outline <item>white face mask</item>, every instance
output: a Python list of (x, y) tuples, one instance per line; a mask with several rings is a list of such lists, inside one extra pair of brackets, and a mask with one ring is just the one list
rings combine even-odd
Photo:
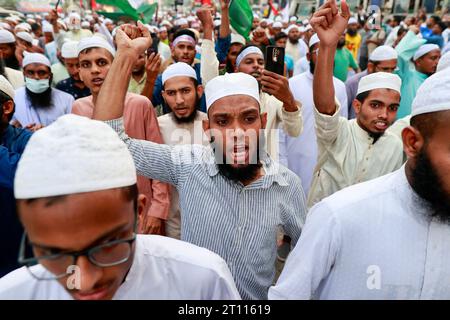
[(48, 89), (50, 85), (49, 84), (49, 79), (47, 79), (37, 80), (26, 77), (25, 78), (25, 82), (26, 88), (27, 88), (32, 92), (37, 94), (42, 93)]

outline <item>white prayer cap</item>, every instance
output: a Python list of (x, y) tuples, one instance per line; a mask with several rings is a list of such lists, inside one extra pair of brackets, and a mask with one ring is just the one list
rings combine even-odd
[(93, 21), (94, 21), (94, 19), (92, 15), (87, 15), (86, 14), (85, 19), (90, 22)]
[(15, 43), (16, 41), (16, 40), (13, 34), (10, 32), (6, 30), (0, 30), (0, 44), (11, 43)]
[(264, 55), (260, 48), (252, 45), (246, 48), (240, 53), (239, 54), (236, 59), (236, 67), (239, 67), (240, 64), (245, 57), (250, 54), (257, 54), (262, 56), (263, 58), (264, 56)]
[[(441, 56), (441, 57), (438, 63), (437, 67), (436, 72), (439, 72), (450, 67), (450, 51)], [(450, 72), (450, 70), (449, 70), (446, 72)]]
[(197, 76), (195, 70), (189, 65), (183, 62), (180, 62), (172, 64), (162, 73), (162, 82), (163, 84), (168, 80), (174, 77), (178, 77), (180, 76), (193, 78), (193, 79), (197, 80)]
[(425, 80), (419, 88), (413, 101), (412, 106), (412, 111), (411, 115), (413, 116), (421, 114), (441, 111), (450, 110), (450, 70), (445, 70), (445, 72), (437, 72)]
[(400, 93), (401, 85), (402, 82), (399, 76), (395, 74), (383, 72), (376, 72), (363, 77), (361, 79), (358, 86), (357, 95), (369, 91), (376, 89), (391, 89), (396, 91)]
[(253, 16), (254, 19), (259, 19), (259, 15), (256, 13), (254, 13)]
[(86, 21), (84, 21), (81, 23), (81, 27), (84, 28), (89, 28), (90, 26), (90, 22)]
[(16, 35), (16, 37), (25, 41), (29, 43), (33, 43), (33, 37), (27, 32), (18, 32)]
[(48, 24), (44, 24), (43, 27), (43, 32), (46, 33), (53, 33), (54, 31), (53, 27), (52, 25), (47, 23)]
[(79, 56), (80, 53), (84, 50), (91, 48), (101, 48), (105, 49), (110, 52), (114, 57), (115, 55), (115, 51), (109, 43), (104, 38), (97, 36), (91, 36), (93, 37), (82, 38), (78, 44), (77, 55)]
[(279, 21), (277, 21), (273, 23), (272, 28), (282, 28), (283, 26), (281, 22)]
[(305, 30), (305, 32), (313, 29), (311, 25), (309, 23), (305, 28), (304, 32)]
[(295, 29), (299, 31), (300, 31), (297, 25), (293, 24), (294, 25), (291, 25), (284, 30), (285, 33), (288, 34), (289, 34), (290, 31)]
[(303, 25), (305, 26), (309, 24), (309, 20), (308, 19), (304, 19), (302, 22)]
[(18, 24), (15, 28), (15, 30), (21, 30), (19, 29), (25, 30), (29, 32), (30, 32), (32, 28), (31, 28), (30, 24), (26, 23), (22, 23)]
[(188, 16), (187, 19), (188, 22), (194, 22), (196, 19), (192, 16)]
[(38, 53), (32, 53), (24, 52), (24, 58), (22, 63), (22, 67), (25, 68), (27, 65), (35, 63), (45, 65), (51, 68), (51, 64), (49, 60), (45, 55)]
[(317, 34), (315, 34), (310, 38), (308, 47), (310, 48), (316, 44), (320, 42), (320, 40)]
[(81, 19), (80, 15), (76, 12), (71, 12), (68, 17), (69, 17), (69, 19), (75, 18), (76, 19), (81, 20)]
[(222, 25), (221, 24), (221, 20), (217, 19), (213, 21), (215, 27)]
[(273, 25), (274, 21), (274, 20), (270, 18), (268, 19), (267, 20), (267, 24), (269, 25)]
[(260, 104), (259, 88), (257, 80), (252, 76), (245, 73), (237, 72), (239, 73), (227, 73), (222, 76), (218, 76), (209, 81), (206, 85), (205, 90), (206, 104), (208, 109), (212, 106), (214, 102), (224, 97), (235, 95), (245, 95), (249, 96), (253, 98)]
[(260, 24), (265, 23), (267, 23), (267, 19), (264, 18), (260, 20)]
[(26, 19), (27, 23), (31, 24), (35, 24), (36, 22), (36, 20), (34, 19), (27, 19), (27, 21)]
[(167, 20), (163, 20), (161, 23), (162, 26), (165, 26), (163, 25), (167, 26), (172, 27), (172, 24)]
[(245, 39), (242, 35), (233, 33), (231, 35), (231, 42), (230, 42), (231, 44), (235, 43), (239, 43), (243, 45), (247, 44)]
[(356, 18), (352, 17), (350, 17), (348, 21), (348, 24), (357, 24), (358, 22)]
[(59, 117), (53, 124), (34, 133), (30, 139), (19, 161), (14, 184), (15, 199), (30, 199), (98, 191), (130, 186), (136, 183), (136, 171), (133, 160), (126, 146), (111, 127), (101, 121), (96, 121), (85, 117), (70, 114)]
[(3, 22), (0, 22), (0, 29), (11, 30), (11, 26), (7, 23)]
[(377, 47), (371, 54), (368, 61), (383, 61), (396, 59), (398, 58), (398, 54), (396, 50), (390, 46), (386, 45), (384, 45)]
[(413, 60), (415, 61), (423, 56), (428, 53), (434, 50), (440, 50), (439, 46), (435, 44), (425, 44), (420, 47), (419, 48), (414, 55)]
[(78, 44), (80, 44), (76, 41), (66, 41), (62, 46), (61, 51), (61, 55), (62, 57), (67, 59), (78, 58)]
[(160, 27), (158, 31), (161, 32), (167, 32), (167, 28), (165, 26), (161, 26), (163, 27)]
[(188, 24), (188, 23), (187, 19), (183, 18), (181, 18), (177, 20), (176, 19), (175, 24), (176, 26), (180, 26)]
[(306, 28), (302, 26), (299, 26), (299, 30), (301, 34), (302, 33), (306, 31)]
[(35, 16), (32, 14), (27, 14), (26, 17), (28, 19), (33, 19)]
[(113, 21), (111, 19), (107, 18), (106, 18), (103, 22), (104, 25), (108, 24), (109, 22), (109, 24), (113, 24)]
[(282, 22), (283, 18), (280, 16), (276, 16), (275, 18), (275, 22)]
[(13, 99), (15, 94), (15, 90), (12, 86), (10, 82), (2, 75), (0, 75), (0, 91), (7, 95), (12, 99)]
[(297, 17), (293, 16), (294, 17), (291, 17), (289, 21), (292, 22), (296, 22), (297, 21)]

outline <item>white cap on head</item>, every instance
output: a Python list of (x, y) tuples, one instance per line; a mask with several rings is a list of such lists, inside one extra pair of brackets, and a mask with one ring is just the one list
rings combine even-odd
[(209, 81), (206, 85), (205, 90), (206, 104), (208, 109), (218, 100), (224, 97), (236, 95), (244, 95), (249, 96), (255, 99), (259, 105), (260, 101), (259, 88), (257, 80), (252, 76), (245, 73), (237, 72), (239, 73), (227, 73), (222, 76), (218, 76)]
[(33, 43), (33, 37), (27, 32), (18, 32), (16, 35), (16, 37), (29, 43)]
[(188, 16), (186, 20), (189, 22), (194, 22), (196, 20), (195, 17), (191, 16)]
[(304, 19), (302, 22), (303, 25), (305, 26), (309, 24), (309, 20), (308, 19)]
[(231, 42), (230, 42), (231, 44), (235, 43), (239, 43), (243, 45), (247, 44), (245, 39), (242, 35), (233, 33), (231, 35)]
[(89, 28), (90, 26), (90, 22), (86, 21), (84, 21), (81, 23), (81, 27), (85, 28)]
[(350, 17), (348, 21), (348, 24), (357, 24), (358, 22), (356, 18), (352, 17)]
[(0, 75), (0, 91), (7, 95), (12, 99), (14, 99), (15, 91), (10, 82), (2, 75)]
[(167, 32), (167, 28), (164, 26), (161, 27), (157, 30), (160, 32)]
[(297, 17), (293, 16), (294, 17), (291, 17), (289, 21), (292, 22), (296, 22), (297, 21)]
[(103, 23), (104, 25), (109, 24), (113, 24), (113, 21), (111, 19), (107, 18), (103, 21)]
[(11, 30), (11, 27), (8, 23), (4, 22), (0, 22), (0, 30), (3, 29), (7, 30)]
[(289, 32), (296, 29), (296, 30), (300, 31), (299, 27), (297, 25), (293, 24), (294, 25), (291, 25), (284, 30), (285, 33), (288, 34), (289, 34)]
[(34, 133), (30, 139), (20, 159), (15, 177), (14, 189), (15, 199), (27, 199), (48, 197), (98, 191), (134, 185), (137, 181), (136, 172), (133, 160), (126, 146), (111, 127), (101, 121), (92, 120), (86, 117), (70, 114), (59, 117), (53, 124)]
[(384, 61), (396, 59), (398, 58), (398, 54), (396, 50), (390, 46), (386, 45), (384, 45), (377, 47), (371, 54), (368, 61)]
[[(438, 63), (437, 67), (436, 72), (439, 72), (450, 67), (450, 51), (441, 56), (441, 57)], [(450, 70), (449, 70), (446, 72), (450, 72)]]
[(43, 27), (43, 32), (46, 33), (53, 33), (54, 31), (53, 27), (52, 25), (47, 23), (48, 24), (44, 24)]
[(221, 20), (219, 19), (217, 19), (213, 21), (214, 26), (216, 27), (221, 25)]
[(412, 116), (428, 113), (442, 111), (450, 110), (450, 70), (445, 70), (445, 72), (437, 72), (425, 80), (419, 88), (413, 101), (412, 106)]
[(272, 28), (282, 28), (283, 26), (281, 22), (279, 21), (277, 21), (273, 23)]
[(15, 37), (14, 37), (13, 33), (10, 32), (6, 30), (0, 30), (0, 44), (11, 43), (15, 43), (16, 41)]
[(320, 40), (317, 34), (312, 35), (309, 41), (308, 47), (310, 48), (316, 44), (320, 42)]
[(266, 19), (268, 20), (266, 21), (268, 25), (273, 25), (274, 21), (273, 19), (269, 18), (270, 19)]
[(417, 50), (413, 57), (414, 62), (415, 61), (423, 56), (428, 53), (434, 50), (440, 50), (439, 46), (435, 44), (425, 44), (418, 48)]
[(22, 23), (18, 24), (15, 28), (15, 30), (22, 29), (26, 30), (28, 32), (32, 31), (30, 30), (32, 29), (30, 24), (26, 23)]
[(175, 25), (178, 26), (186, 25), (188, 24), (188, 20), (185, 18), (181, 18), (175, 21)]
[(38, 53), (32, 53), (24, 52), (24, 58), (22, 63), (22, 67), (25, 68), (27, 65), (36, 63), (38, 64), (42, 64), (48, 66), (50, 69), (51, 65), (51, 64), (49, 60), (45, 55)]
[(264, 55), (260, 48), (252, 45), (243, 50), (237, 57), (236, 60), (236, 67), (239, 67), (240, 64), (245, 57), (250, 54), (256, 54), (261, 55), (264, 59)]
[(78, 42), (76, 41), (66, 41), (62, 46), (61, 51), (61, 55), (62, 57), (67, 59), (78, 58)]
[(358, 94), (377, 89), (389, 89), (397, 91), (399, 93), (401, 93), (401, 84), (402, 82), (399, 76), (395, 74), (383, 72), (376, 72), (362, 77), (358, 85), (357, 96)]
[(110, 52), (114, 57), (115, 55), (115, 51), (109, 43), (104, 38), (97, 36), (91, 36), (93, 37), (82, 38), (78, 44), (77, 53), (78, 57), (80, 53), (84, 50), (91, 48), (101, 48), (105, 49)]
[(197, 80), (197, 76), (195, 71), (191, 66), (186, 63), (182, 62), (178, 62), (173, 64), (172, 64), (168, 67), (166, 69), (162, 74), (162, 82), (163, 84), (168, 80), (174, 77), (184, 76), (185, 77), (189, 77), (194, 79)]
[(311, 25), (310, 24), (306, 25), (306, 26), (304, 30), (305, 32), (313, 29)]
[(81, 19), (80, 15), (76, 12), (71, 12), (68, 17), (69, 19), (74, 18), (80, 20), (81, 20)]

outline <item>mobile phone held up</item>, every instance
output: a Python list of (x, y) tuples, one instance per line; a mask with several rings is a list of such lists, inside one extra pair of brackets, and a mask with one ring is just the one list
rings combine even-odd
[(271, 46), (267, 46), (266, 49), (266, 58), (265, 69), (283, 76), (284, 74), (284, 65), (285, 49), (282, 47)]

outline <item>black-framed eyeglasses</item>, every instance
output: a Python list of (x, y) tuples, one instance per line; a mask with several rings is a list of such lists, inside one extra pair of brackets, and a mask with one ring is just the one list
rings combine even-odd
[[(50, 255), (45, 255), (37, 257), (26, 258), (26, 251), (27, 243), (31, 244), (28, 240), (26, 233), (24, 232), (21, 243), (18, 262), (26, 266), (31, 275), (38, 280), (53, 280), (60, 279), (68, 275), (68, 268), (76, 264), (78, 257), (82, 256), (86, 256), (93, 265), (103, 268), (115, 266), (124, 263), (130, 259), (132, 252), (132, 245), (136, 238), (136, 234), (134, 231), (131, 237), (112, 241), (88, 248), (84, 250), (75, 252), (67, 252)], [(42, 265), (50, 272), (44, 274), (40, 271), (32, 267), (39, 264)]]

